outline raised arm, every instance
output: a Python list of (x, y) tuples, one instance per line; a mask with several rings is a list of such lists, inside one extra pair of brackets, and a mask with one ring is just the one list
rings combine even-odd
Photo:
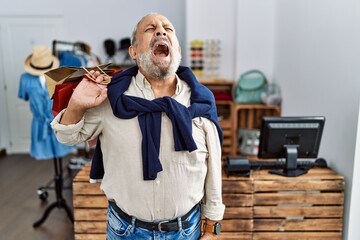
[(103, 88), (97, 84), (104, 80), (108, 80), (108, 76), (104, 76), (97, 71), (93, 71), (89, 72), (96, 78), (96, 83), (84, 77), (75, 89), (71, 97), (66, 110), (62, 117), (60, 121), (61, 124), (66, 125), (74, 124), (80, 121), (86, 111), (91, 108), (99, 106), (107, 97), (107, 88)]

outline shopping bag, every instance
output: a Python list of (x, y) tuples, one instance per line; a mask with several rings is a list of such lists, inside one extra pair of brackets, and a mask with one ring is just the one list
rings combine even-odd
[(67, 107), (69, 101), (74, 90), (78, 84), (80, 82), (66, 82), (68, 83), (57, 84), (55, 87), (53, 98), (53, 102), (52, 111), (53, 115), (55, 116), (62, 110)]
[[(86, 77), (92, 80), (95, 80), (88, 74), (92, 70), (99, 71), (110, 76), (114, 73), (114, 70), (110, 69), (105, 69), (112, 63), (106, 63), (108, 64), (103, 64), (98, 66), (85, 68), (86, 67), (62, 67), (51, 70), (45, 73), (46, 84), (47, 86), (49, 95), (52, 100), (54, 94), (56, 85), (65, 83), (70, 82), (79, 82), (82, 78)], [(106, 85), (110, 82), (110, 81), (103, 81), (103, 82), (99, 84)]]

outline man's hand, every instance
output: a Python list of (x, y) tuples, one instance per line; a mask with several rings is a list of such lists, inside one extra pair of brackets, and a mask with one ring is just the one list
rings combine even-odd
[(216, 240), (218, 239), (218, 235), (212, 234), (214, 233), (206, 232), (200, 237), (200, 239), (198, 240)]
[(108, 80), (108, 76), (104, 76), (104, 75), (97, 71), (90, 71), (91, 75), (96, 78), (96, 82), (83, 78), (74, 91), (70, 99), (68, 104), (67, 109), (63, 115), (60, 123), (65, 125), (77, 123), (82, 117), (86, 110), (100, 105), (107, 97), (107, 88), (102, 88), (97, 85), (104, 80)]
[(68, 104), (68, 108), (72, 108), (81, 109), (85, 111), (90, 108), (98, 106), (106, 99), (107, 95), (107, 88), (102, 89), (95, 83), (100, 83), (105, 79), (106, 80), (109, 76), (104, 76), (97, 71), (91, 71), (92, 77), (96, 78), (96, 82), (83, 78), (82, 80), (75, 89)]
[[(210, 232), (204, 232), (204, 233), (200, 239), (198, 240), (216, 240), (218, 239), (218, 235), (215, 234)], [(206, 223), (210, 225), (214, 225), (216, 222), (217, 221), (211, 220), (206, 218), (205, 221)]]

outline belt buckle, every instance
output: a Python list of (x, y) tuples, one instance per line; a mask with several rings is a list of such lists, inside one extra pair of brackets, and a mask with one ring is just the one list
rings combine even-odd
[(170, 221), (162, 221), (158, 223), (158, 230), (161, 232), (165, 232), (167, 231), (163, 231), (161, 225), (165, 223), (168, 223)]

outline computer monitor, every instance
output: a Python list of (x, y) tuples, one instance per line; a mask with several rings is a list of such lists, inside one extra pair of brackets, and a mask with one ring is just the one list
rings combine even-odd
[(298, 158), (317, 158), (325, 120), (325, 118), (321, 116), (315, 116), (307, 117), (301, 116), (303, 117), (262, 117), (262, 125), (260, 133), (260, 141), (258, 155), (259, 158), (285, 158), (284, 170), (272, 170), (269, 172), (276, 174), (291, 177), (299, 176), (307, 172), (307, 170), (298, 168), (298, 163), (297, 165)]

